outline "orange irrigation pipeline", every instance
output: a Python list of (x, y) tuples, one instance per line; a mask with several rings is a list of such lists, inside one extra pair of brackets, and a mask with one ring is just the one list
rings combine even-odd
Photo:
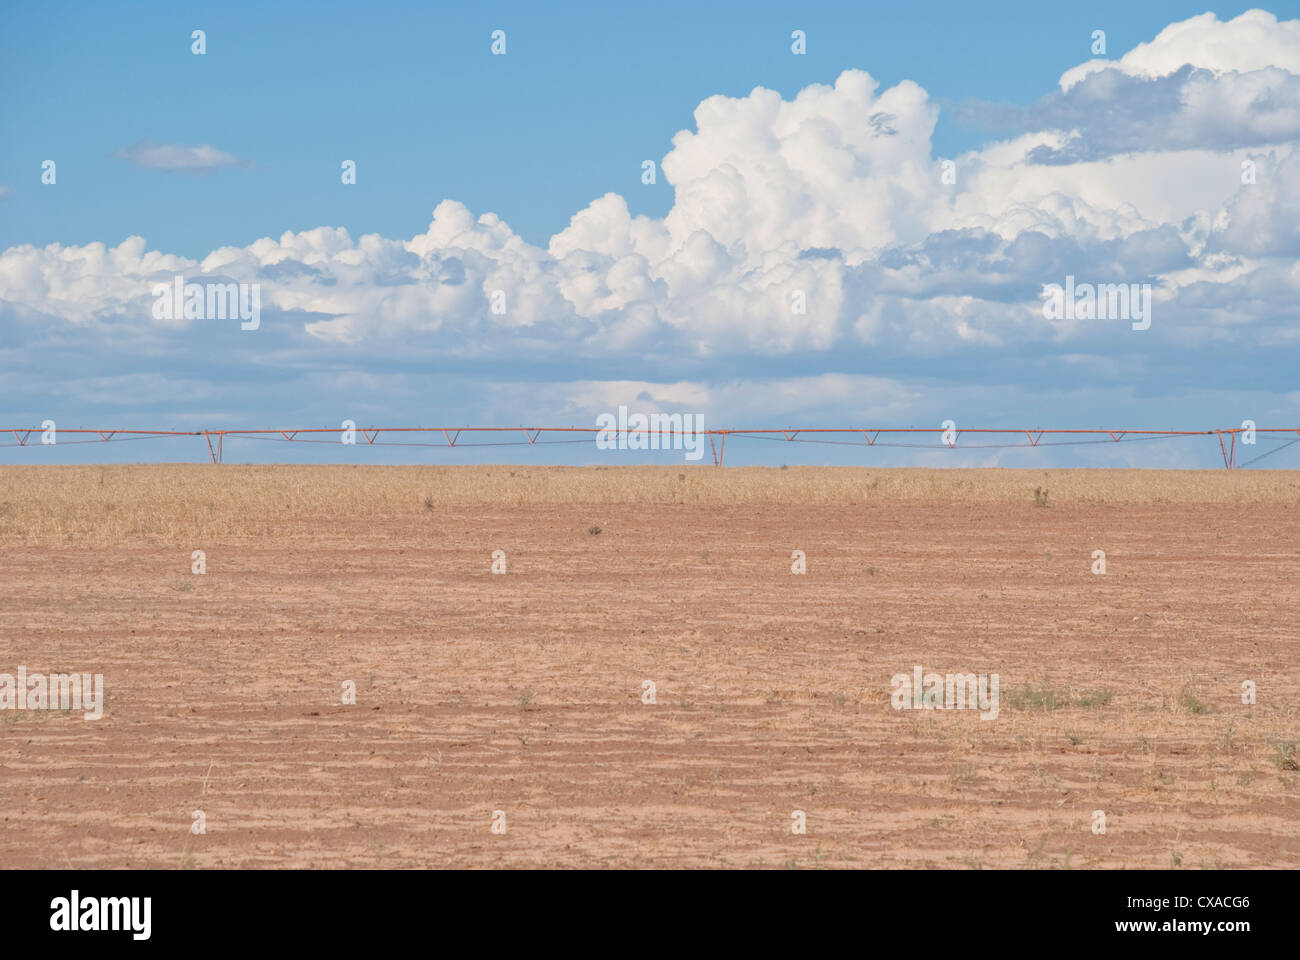
[[(795, 442), (801, 434), (823, 435), (830, 434), (862, 435), (867, 446), (876, 446), (881, 436), (924, 434), (941, 434), (941, 446), (955, 448), (961, 435), (1025, 436), (1027, 443), (1005, 444), (998, 446), (1038, 447), (1044, 436), (1079, 435), (1107, 437), (1112, 441), (1162, 437), (1217, 436), (1226, 469), (1237, 468), (1238, 433), (1294, 433), (1300, 441), (1300, 428), (1218, 428), (1206, 430), (1164, 430), (1073, 428), (890, 428), (829, 428), (821, 427), (688, 430), (581, 427), (368, 427), (345, 430), (333, 427), (257, 429), (225, 429), (188, 431), (81, 428), (58, 428), (56, 434), (92, 434), (100, 440), (204, 436), (212, 463), (222, 463), (224, 440), (227, 436), (297, 441), (300, 435), (339, 434), (341, 442), (355, 443), (355, 435), (359, 433), (367, 445), (375, 445), (379, 434), (442, 434), (446, 448), (455, 447), (462, 434), (493, 433), (523, 434), (520, 444), (536, 445), (541, 434), (607, 434), (617, 437), (633, 433), (647, 437), (698, 436), (701, 432), (708, 437), (715, 467), (723, 464), (728, 436), (776, 438), (778, 434), (789, 442)], [(28, 446), (32, 434), (44, 434), (43, 428), (0, 428), (0, 435), (12, 434), (18, 446)], [(341, 440), (350, 433), (352, 441)]]

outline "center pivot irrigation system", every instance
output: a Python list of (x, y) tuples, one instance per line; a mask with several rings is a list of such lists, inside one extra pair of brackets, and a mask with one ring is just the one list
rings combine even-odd
[[(722, 467), (728, 437), (794, 442), (923, 449), (935, 449), (936, 443), (915, 442), (925, 435), (938, 435), (940, 448), (956, 448), (961, 437), (975, 435), (981, 438), (1026, 438), (1022, 440), (960, 444), (965, 449), (995, 449), (1127, 442), (1185, 437), (1216, 437), (1227, 469), (1246, 466), (1300, 441), (1300, 428), (1218, 428), (1206, 430), (1065, 429), (955, 428), (816, 428), (679, 430), (584, 427), (402, 427), (263, 429), (222, 429), (197, 431), (59, 428), (53, 442), (80, 443), (201, 436), (206, 440), (212, 464), (221, 463), (225, 438), (336, 444), (361, 435), (366, 445), (454, 448), (594, 442), (602, 433), (626, 450), (629, 435), (638, 435), (646, 444), (631, 449), (678, 449), (672, 438), (707, 435), (715, 467)], [(1237, 463), (1238, 434), (1253, 438), (1255, 434), (1296, 434), (1295, 438), (1241, 464)], [(0, 446), (28, 446), (51, 442), (42, 428), (0, 428), (0, 435), (11, 432), (16, 442), (0, 442)], [(401, 439), (378, 441), (378, 436), (415, 434), (442, 435), (443, 442)], [(459, 442), (464, 434), (512, 435), (522, 438)], [(94, 435), (81, 440), (57, 441), (57, 434)], [(325, 433), (338, 435), (334, 440), (318, 438)], [(588, 435), (571, 440), (572, 433)], [(43, 438), (32, 442), (33, 434)]]

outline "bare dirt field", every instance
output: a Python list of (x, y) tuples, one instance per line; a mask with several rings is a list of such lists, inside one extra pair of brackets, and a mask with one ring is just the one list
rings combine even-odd
[[(0, 467), (0, 671), (102, 672), (108, 701), (98, 721), (67, 710), (0, 710), (0, 867), (1125, 867), (1300, 867), (1300, 476), (1297, 472), (947, 471), (798, 468), (258, 467)], [(923, 671), (999, 675), (999, 711), (893, 709), (891, 676)], [(806, 575), (791, 573), (794, 550), (806, 553)], [(792, 834), (792, 812), (804, 811), (807, 834)], [(1106, 551), (1106, 574), (1092, 573), (1094, 550)], [(191, 573), (194, 550), (205, 551), (206, 573)], [(1255, 683), (1257, 703), (1243, 704), (1243, 681)], [(506, 573), (493, 574), (493, 551), (504, 551)], [(340, 702), (350, 680), (357, 703)]]

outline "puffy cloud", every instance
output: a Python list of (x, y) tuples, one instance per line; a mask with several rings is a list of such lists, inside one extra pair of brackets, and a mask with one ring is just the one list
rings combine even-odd
[(1300, 76), (1272, 67), (1244, 73), (1232, 72), (1217, 74), (1187, 65), (1171, 75), (1157, 78), (1136, 77), (1111, 68), (1091, 73), (1062, 93), (1052, 94), (1015, 116), (1004, 117), (1028, 129), (1069, 131), (1065, 142), (1059, 146), (1042, 145), (1030, 153), (1031, 162), (1065, 164), (1106, 158), (1117, 154), (1190, 149), (1228, 150), (1240, 147), (1292, 142), (1300, 139)]
[(1209, 249), (1214, 252), (1260, 257), (1300, 258), (1300, 178), (1300, 151), (1291, 150), (1283, 152), (1274, 151), (1249, 161), (1254, 167), (1255, 183), (1244, 185), (1221, 209), (1208, 242)]
[[(118, 245), (16, 247), (0, 253), (0, 317), (40, 326), (112, 327), (117, 338), (195, 336), (196, 321), (155, 322), (148, 310), (152, 285), (181, 272), (188, 278), (256, 282), (285, 352), (370, 347), (407, 356), (521, 357), (552, 362), (658, 357), (683, 362), (869, 349), (916, 356), (990, 346), (1028, 348), (1098, 336), (1085, 324), (1046, 323), (1039, 308), (1042, 288), (1071, 274), (1091, 282), (1150, 282), (1162, 304), (1189, 304), (1208, 330), (1254, 322), (1270, 337), (1283, 336), (1275, 318), (1291, 315), (1293, 262), (1300, 248), (1295, 185), (1300, 179), (1300, 44), (1285, 43), (1300, 27), (1256, 11), (1223, 24), (1210, 14), (1173, 26), (1120, 60), (1084, 66), (1062, 78), (1062, 89), (1022, 113), (1028, 132), (956, 158), (956, 183), (945, 183), (930, 146), (939, 108), (910, 80), (884, 90), (863, 70), (845, 70), (832, 85), (812, 84), (789, 100), (760, 86), (744, 97), (710, 96), (695, 109), (695, 129), (678, 132), (660, 166), (676, 198), (664, 219), (632, 215), (616, 193), (596, 198), (542, 247), (527, 243), (494, 213), (476, 214), (452, 199), (439, 203), (425, 232), (403, 241), (326, 226), (213, 251), (197, 262), (147, 249), (137, 236)], [(134, 149), (137, 160), (170, 169), (205, 169), (236, 159), (213, 149), (145, 146)], [(1258, 164), (1257, 183), (1243, 183), (1242, 162)]]
[(1094, 60), (1067, 70), (1059, 80), (1063, 92), (1097, 71), (1114, 68), (1132, 76), (1155, 78), (1174, 74), (1188, 64), (1218, 73), (1229, 71), (1247, 72), (1276, 67), (1293, 74), (1300, 74), (1300, 20), (1280, 21), (1272, 13), (1258, 9), (1245, 12), (1233, 20), (1222, 22), (1211, 11), (1165, 27), (1152, 41), (1140, 44), (1117, 61)]
[(679, 132), (661, 167), (676, 189), (676, 202), (664, 222), (676, 250), (702, 230), (747, 266), (758, 265), (765, 254), (781, 251), (794, 255), (807, 248), (835, 248), (845, 251), (849, 262), (859, 262), (871, 251), (895, 242), (921, 239), (913, 217), (932, 201), (934, 180), (929, 141), (939, 112), (921, 88), (908, 80), (877, 95), (877, 82), (861, 70), (844, 71), (833, 87), (813, 84), (787, 103), (776, 92), (759, 88), (745, 98), (710, 97), (695, 110), (697, 132)]
[(146, 309), (137, 316), (130, 316), (132, 305), (148, 293), (154, 279), (170, 279), (171, 274), (194, 269), (195, 263), (185, 258), (146, 250), (145, 239), (133, 235), (112, 249), (98, 242), (80, 246), (49, 245), (43, 248), (27, 245), (11, 248), (0, 254), (0, 301), (24, 307), (45, 317), (47, 322), (65, 321), (78, 325), (117, 319), (135, 320), (146, 324), (149, 314)]

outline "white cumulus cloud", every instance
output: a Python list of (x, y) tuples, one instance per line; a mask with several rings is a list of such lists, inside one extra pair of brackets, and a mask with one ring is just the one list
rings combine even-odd
[[(165, 330), (151, 316), (149, 290), (172, 275), (259, 283), (268, 330), (293, 334), (293, 349), (367, 345), (414, 355), (425, 349), (462, 357), (523, 356), (538, 360), (789, 355), (873, 349), (915, 354), (1097, 337), (1097, 325), (1045, 323), (1039, 310), (1041, 290), (1071, 274), (1098, 282), (1150, 282), (1162, 309), (1194, 295), (1197, 306), (1153, 322), (1186, 325), (1185, 336), (1256, 326), (1261, 343), (1280, 336), (1294, 309), (1300, 98), (1300, 24), (1255, 11), (1224, 23), (1209, 14), (1172, 26), (1118, 61), (1081, 65), (1054, 101), (1027, 115), (1038, 127), (955, 158), (956, 182), (944, 183), (931, 143), (940, 108), (911, 80), (884, 89), (864, 70), (845, 70), (833, 83), (808, 86), (789, 100), (761, 86), (742, 97), (709, 96), (696, 108), (694, 129), (678, 132), (660, 166), (676, 200), (663, 219), (633, 215), (617, 193), (596, 198), (541, 248), (522, 239), (499, 217), (444, 199), (423, 234), (399, 240), (326, 226), (212, 251), (198, 261), (149, 250), (138, 236), (117, 245), (15, 247), (0, 253), (0, 323), (111, 329), (117, 339), (188, 336), (200, 321), (175, 321)], [(134, 163), (174, 170), (202, 170), (240, 161), (213, 148), (140, 144), (128, 152)], [(1123, 117), (1131, 130), (1148, 109), (1169, 128), (1144, 140), (1120, 134), (1097, 150), (1086, 148), (1093, 115)], [(1243, 127), (1241, 111), (1261, 101), (1265, 105)], [(1259, 169), (1256, 183), (1243, 182), (1247, 160)], [(1146, 83), (1177, 84), (1152, 94)]]

